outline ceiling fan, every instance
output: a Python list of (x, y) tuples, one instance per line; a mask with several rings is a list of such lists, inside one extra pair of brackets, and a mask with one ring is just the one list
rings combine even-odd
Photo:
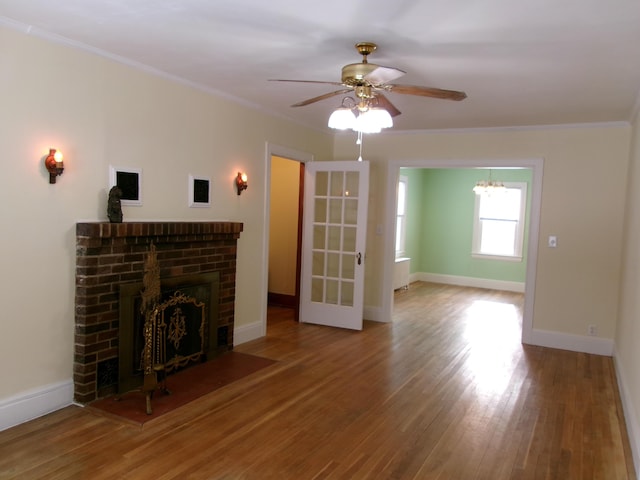
[(292, 105), (292, 107), (304, 106), (339, 95), (354, 92), (358, 98), (361, 105), (366, 107), (375, 106), (387, 110), (391, 116), (396, 116), (401, 113), (386, 97), (382, 92), (389, 92), (459, 101), (467, 97), (465, 92), (422, 86), (393, 84), (389, 83), (407, 73), (399, 69), (392, 67), (381, 66), (368, 62), (368, 55), (377, 49), (377, 45), (370, 42), (360, 42), (354, 46), (363, 57), (362, 62), (345, 65), (342, 69), (342, 75), (341, 82), (334, 82), (307, 80), (295, 80), (277, 79), (272, 81), (316, 83), (341, 86), (345, 88), (304, 100)]

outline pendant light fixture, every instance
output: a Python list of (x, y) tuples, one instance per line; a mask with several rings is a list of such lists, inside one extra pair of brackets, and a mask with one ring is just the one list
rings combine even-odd
[(489, 170), (489, 176), (488, 180), (481, 180), (477, 182), (472, 191), (476, 194), (489, 196), (497, 193), (501, 193), (506, 192), (506, 188), (503, 183), (504, 182), (493, 180), (492, 177), (492, 170)]

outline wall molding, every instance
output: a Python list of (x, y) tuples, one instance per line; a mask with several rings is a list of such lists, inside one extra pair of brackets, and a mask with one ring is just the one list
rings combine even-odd
[(478, 127), (433, 129), (411, 130), (399, 130), (393, 129), (381, 132), (380, 135), (410, 135), (433, 134), (488, 133), (496, 133), (516, 131), (537, 131), (558, 130), (575, 129), (598, 128), (614, 128), (629, 127), (632, 120), (627, 121), (623, 120), (619, 121), (556, 124), (547, 124), (517, 125), (513, 126), (507, 125), (491, 127)]
[(640, 467), (640, 424), (633, 405), (633, 398), (626, 385), (628, 385), (628, 377), (622, 366), (622, 362), (617, 360), (618, 355), (614, 352), (614, 367), (624, 415), (634, 466), (637, 472)]
[(506, 281), (462, 276), (449, 275), (421, 272), (410, 274), (410, 282), (421, 281), (452, 285), (498, 290), (509, 291), (521, 293), (525, 293), (525, 282)]
[(612, 339), (571, 334), (545, 330), (533, 329), (531, 337), (527, 343), (533, 345), (598, 355), (607, 356), (613, 356), (614, 346), (614, 342)]
[(234, 346), (242, 344), (256, 339), (262, 337), (266, 335), (264, 328), (263, 322), (259, 321), (247, 325), (237, 326), (234, 329)]
[(26, 422), (63, 408), (72, 404), (73, 396), (73, 382), (71, 378), (67, 380), (24, 392), (20, 394), (0, 401), (0, 431), (1, 431)]
[(381, 322), (385, 322), (384, 316), (383, 316), (381, 307), (365, 306), (363, 308), (363, 319), (371, 321)]

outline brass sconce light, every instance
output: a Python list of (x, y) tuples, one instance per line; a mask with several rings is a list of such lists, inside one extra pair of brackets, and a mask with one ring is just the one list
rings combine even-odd
[(247, 189), (248, 185), (247, 177), (246, 173), (238, 172), (236, 179), (237, 194), (240, 195), (242, 191)]
[(64, 169), (63, 160), (63, 156), (61, 152), (56, 150), (57, 149), (50, 148), (49, 153), (44, 162), (47, 170), (50, 176), (49, 181), (50, 184), (56, 184), (56, 177), (63, 174)]

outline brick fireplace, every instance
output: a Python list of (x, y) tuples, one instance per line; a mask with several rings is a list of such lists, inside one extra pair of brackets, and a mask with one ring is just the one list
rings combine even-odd
[(182, 276), (218, 272), (219, 276), (217, 332), (212, 338), (217, 338), (216, 353), (233, 349), (234, 311), (237, 243), (244, 224), (233, 222), (130, 222), (117, 224), (97, 222), (76, 224), (76, 274), (74, 368), (74, 399), (80, 403), (86, 403), (116, 392), (118, 380), (119, 336), (119, 293), (122, 285), (142, 281), (144, 262), (152, 242), (156, 248), (161, 280)]

